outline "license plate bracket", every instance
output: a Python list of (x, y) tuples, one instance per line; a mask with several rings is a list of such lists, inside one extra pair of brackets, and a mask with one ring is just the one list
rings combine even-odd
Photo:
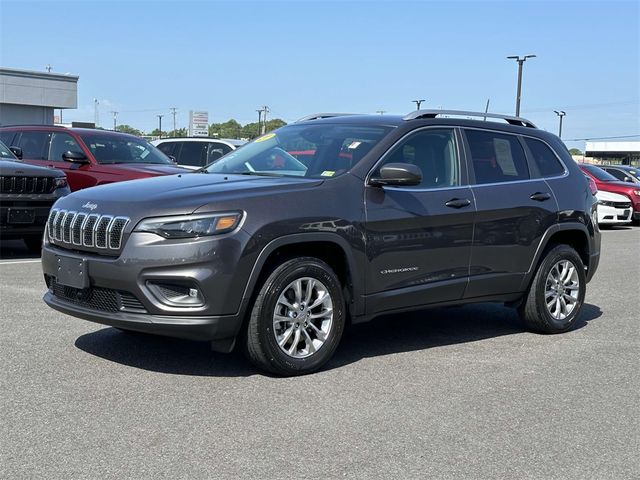
[(86, 263), (85, 259), (81, 258), (68, 257), (63, 255), (56, 255), (56, 282), (62, 285), (80, 289), (84, 289), (89, 287), (89, 281), (87, 273)]
[(7, 217), (7, 224), (33, 224), (35, 220), (35, 213), (33, 209), (8, 208)]

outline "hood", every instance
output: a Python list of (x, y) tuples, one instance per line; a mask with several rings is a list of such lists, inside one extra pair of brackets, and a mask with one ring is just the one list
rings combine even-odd
[(31, 165), (20, 161), (6, 160), (0, 160), (0, 176), (16, 176), (39, 177), (64, 177), (65, 173), (61, 170)]
[(63, 209), (78, 211), (92, 211), (96, 213), (134, 217), (144, 217), (192, 213), (201, 206), (208, 204), (222, 204), (227, 201), (231, 201), (253, 196), (281, 194), (291, 190), (311, 188), (322, 183), (322, 180), (291, 177), (276, 177), (191, 173), (156, 177), (109, 184), (76, 191), (58, 202), (56, 206)]
[(115, 165), (119, 171), (126, 172), (131, 172), (150, 175), (170, 175), (188, 172), (186, 169), (176, 166), (167, 164), (135, 163), (119, 163)]
[(597, 199), (601, 201), (624, 202), (628, 202), (631, 200), (627, 196), (615, 193), (599, 190), (596, 195)]

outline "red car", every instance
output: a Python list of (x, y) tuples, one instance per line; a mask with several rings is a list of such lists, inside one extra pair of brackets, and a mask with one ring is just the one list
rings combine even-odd
[(26, 163), (59, 169), (65, 172), (72, 191), (103, 184), (156, 176), (188, 172), (188, 170), (178, 167), (163, 153), (146, 141), (135, 136), (117, 132), (95, 129), (70, 128), (55, 126), (42, 125), (38, 126), (12, 126), (0, 128), (0, 140), (10, 147), (14, 153)]
[(637, 184), (619, 181), (617, 178), (597, 166), (588, 164), (578, 164), (583, 172), (595, 181), (598, 190), (620, 194), (627, 196), (631, 200), (633, 207), (633, 213), (632, 217), (634, 225), (640, 224), (640, 186)]

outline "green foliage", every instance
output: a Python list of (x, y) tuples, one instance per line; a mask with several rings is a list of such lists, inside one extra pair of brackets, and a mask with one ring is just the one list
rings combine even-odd
[(571, 148), (569, 151), (571, 155), (582, 155), (583, 153), (580, 149), (576, 148)]
[(119, 125), (116, 127), (116, 131), (134, 135), (138, 136), (142, 136), (143, 132), (137, 129), (126, 124), (122, 124), (124, 125)]
[(160, 137), (167, 137), (168, 135), (166, 131), (161, 131), (157, 128), (148, 134), (151, 136)]

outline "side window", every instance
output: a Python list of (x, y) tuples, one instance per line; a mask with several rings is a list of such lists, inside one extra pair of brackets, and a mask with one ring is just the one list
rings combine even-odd
[(524, 151), (517, 136), (478, 130), (465, 130), (471, 154), (476, 183), (478, 184), (497, 183), (528, 179), (530, 177)]
[(422, 184), (410, 188), (435, 188), (459, 185), (459, 170), (454, 131), (449, 129), (428, 129), (413, 134), (393, 149), (379, 168), (385, 164), (394, 163), (408, 163), (418, 166), (422, 173)]
[(23, 150), (23, 159), (38, 160), (47, 160), (48, 155), (50, 135), (48, 132), (34, 131), (26, 131), (21, 133), (18, 146)]
[(525, 142), (531, 153), (536, 166), (543, 177), (547, 177), (560, 175), (564, 172), (564, 168), (552, 150), (543, 142), (528, 137), (524, 137)]
[(76, 152), (82, 152), (81, 148), (73, 138), (72, 136), (66, 133), (61, 133), (55, 132), (52, 136), (51, 144), (48, 159), (51, 161), (64, 161), (62, 157), (63, 154), (69, 151)]
[(623, 172), (617, 169), (603, 169), (615, 177), (620, 180), (624, 180), (626, 176)]
[(231, 151), (231, 147), (230, 147), (225, 144), (213, 142), (208, 144), (207, 164), (211, 163), (218, 159), (227, 153)]
[(179, 164), (191, 166), (201, 167), (205, 165), (206, 152), (207, 146), (207, 142), (187, 141), (183, 143), (178, 160)]
[(165, 143), (161, 143), (156, 147), (167, 156), (174, 155), (174, 151), (176, 144), (176, 142), (163, 142)]
[(6, 145), (7, 147), (16, 146), (12, 143), (15, 133), (14, 131), (11, 131), (7, 132), (0, 132), (0, 141)]

